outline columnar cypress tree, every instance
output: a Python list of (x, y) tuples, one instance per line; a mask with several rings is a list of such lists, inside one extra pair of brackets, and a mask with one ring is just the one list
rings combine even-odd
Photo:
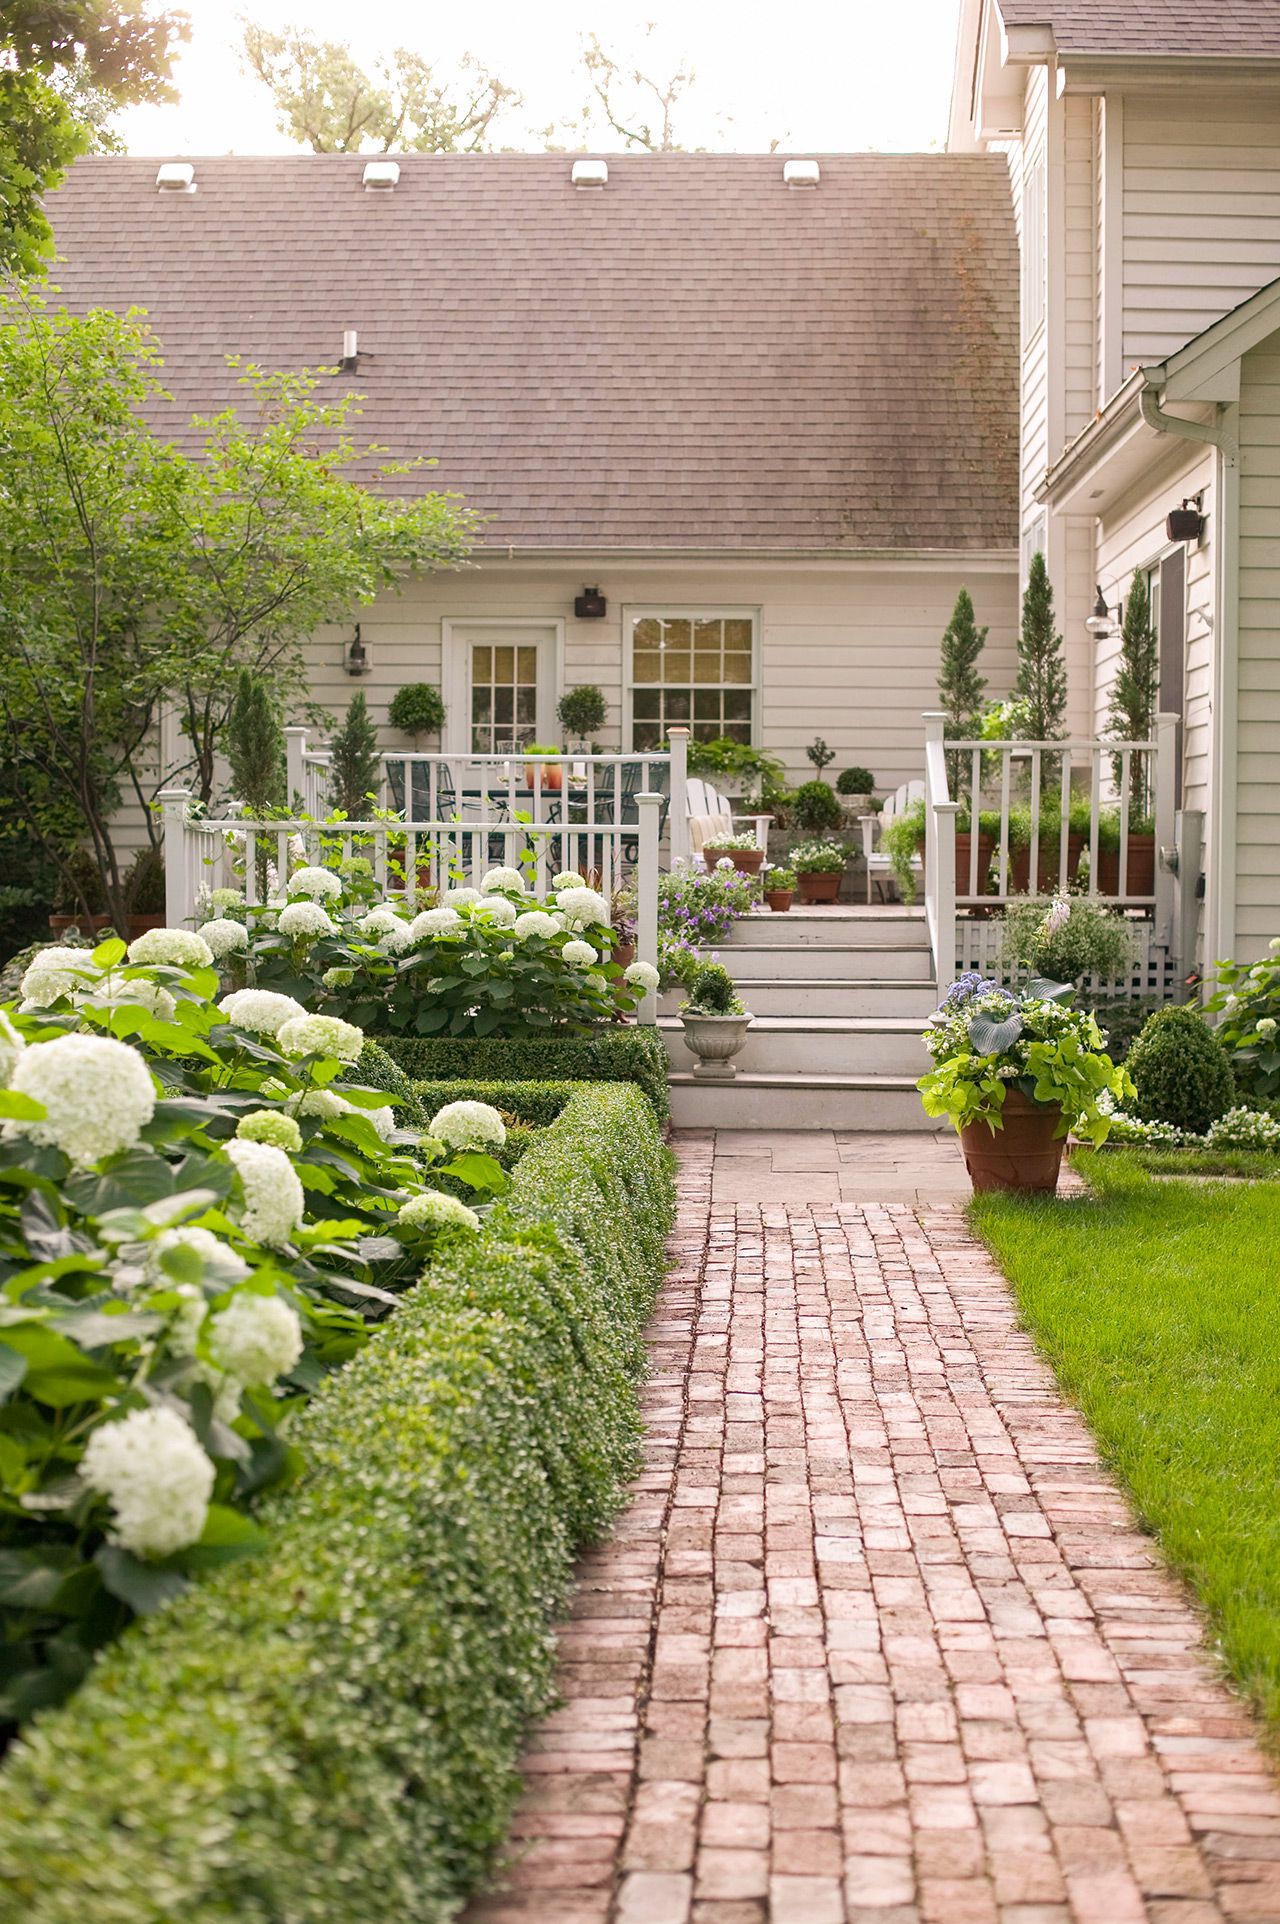
[[(1108, 716), (1109, 733), (1121, 741), (1150, 740), (1158, 696), (1159, 674), (1159, 645), (1153, 621), (1146, 577), (1138, 572), (1133, 579), (1123, 616), (1120, 651)], [(1131, 816), (1140, 818), (1150, 812), (1148, 757), (1131, 758)], [(1119, 756), (1113, 758), (1113, 772), (1117, 789), (1122, 783), (1123, 763)]]
[(228, 716), (223, 743), (230, 766), (233, 793), (251, 818), (265, 816), (287, 804), (287, 775), (286, 752), (281, 723), (265, 679), (244, 668), (238, 678), (235, 696)]
[(366, 798), (377, 789), (379, 777), (379, 749), (376, 729), (368, 713), (367, 702), (363, 691), (358, 691), (350, 702), (344, 722), (331, 741), (331, 770), (329, 796), (332, 805), (349, 818), (361, 819), (366, 806)]
[[(971, 596), (966, 588), (961, 586), (941, 642), (941, 656), (937, 684), (940, 703), (947, 717), (945, 733), (951, 739), (973, 738), (979, 733), (982, 701), (987, 684), (977, 671), (977, 662), (986, 641), (989, 629), (977, 627)], [(948, 756), (950, 781), (953, 792), (957, 792), (963, 778), (962, 755)]]
[(1055, 628), (1052, 590), (1043, 553), (1037, 552), (1032, 558), (1022, 605), (1022, 620), (1018, 646), (1019, 665), (1014, 694), (1026, 709), (1028, 737), (1033, 740), (1054, 740), (1063, 737), (1067, 695), (1067, 673), (1062, 651), (1062, 638)]

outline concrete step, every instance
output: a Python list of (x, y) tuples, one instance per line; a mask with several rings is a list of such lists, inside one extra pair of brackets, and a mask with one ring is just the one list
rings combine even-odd
[(863, 942), (794, 944), (774, 942), (759, 938), (749, 942), (735, 941), (715, 949), (736, 980), (793, 979), (806, 978), (872, 980), (898, 980), (917, 984), (932, 982), (932, 959), (927, 946)]
[[(757, 1015), (735, 1060), (740, 1075), (865, 1077), (889, 1075), (908, 1078), (912, 1083), (931, 1066), (921, 1038), (923, 1023), (919, 1017), (830, 1018)], [(692, 1068), (694, 1058), (685, 1043), (679, 1018), (660, 1017), (659, 1026), (673, 1071), (681, 1073)]]
[(669, 1078), (672, 1120), (675, 1127), (776, 1130), (822, 1130), (939, 1133), (939, 1125), (925, 1114), (912, 1078), (887, 1075), (858, 1076), (744, 1073), (724, 1082), (704, 1081), (682, 1071)]
[(763, 941), (778, 942), (801, 947), (811, 944), (917, 946), (927, 949), (928, 938), (923, 909), (905, 908), (865, 909), (836, 905), (827, 907), (795, 908), (780, 915), (761, 909), (739, 919), (722, 945), (726, 948)]
[(754, 979), (733, 969), (742, 1002), (757, 1016), (805, 1018), (925, 1018), (932, 1014), (938, 1001), (933, 983), (841, 977), (812, 977)]

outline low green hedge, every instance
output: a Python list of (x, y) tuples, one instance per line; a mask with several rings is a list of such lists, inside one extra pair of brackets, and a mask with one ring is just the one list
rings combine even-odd
[(404, 1037), (380, 1034), (377, 1041), (414, 1083), (425, 1081), (631, 1081), (642, 1088), (661, 1124), (669, 1118), (667, 1056), (656, 1027), (617, 1025), (593, 1035), (529, 1039)]
[(443, 1105), (462, 1100), (475, 1100), (487, 1103), (526, 1124), (545, 1128), (556, 1120), (571, 1097), (583, 1084), (572, 1081), (488, 1081), (469, 1079), (420, 1081), (411, 1085), (429, 1120)]
[(383, 1090), (393, 1098), (398, 1122), (404, 1127), (422, 1127), (426, 1125), (421, 1105), (413, 1090), (409, 1077), (380, 1043), (366, 1038), (358, 1063), (360, 1078), (364, 1086)]
[(0, 1775), (0, 1915), (38, 1924), (345, 1924), (443, 1924), (493, 1858), (518, 1788), (517, 1758), (526, 1720), (551, 1700), (553, 1646), (548, 1623), (566, 1597), (574, 1548), (605, 1530), (636, 1458), (643, 1324), (663, 1267), (663, 1241), (672, 1217), (672, 1176), (650, 1109), (635, 1088), (581, 1089), (523, 1155), (510, 1192), (477, 1240), (455, 1238), (364, 1351), (311, 1401), (295, 1432), (310, 1465), (299, 1487), (265, 1506), (270, 1542), (261, 1558), (223, 1568), (123, 1637), (66, 1707), (35, 1719)]

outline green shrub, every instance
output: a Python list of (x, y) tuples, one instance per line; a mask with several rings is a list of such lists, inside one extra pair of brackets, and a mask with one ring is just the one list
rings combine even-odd
[(790, 812), (795, 825), (808, 834), (819, 834), (839, 828), (843, 821), (843, 813), (838, 796), (825, 780), (809, 780), (796, 789), (792, 798)]
[[(634, 1082), (644, 1091), (660, 1123), (669, 1115), (666, 1053), (656, 1027), (616, 1026), (593, 1035), (528, 1039), (404, 1037), (381, 1034), (378, 1040), (413, 1083), (460, 1080)], [(429, 1102), (431, 1097), (419, 1087), (415, 1092)]]
[(310, 1469), (294, 1492), (273, 1501), (270, 1547), (254, 1567), (222, 1569), (129, 1634), (99, 1665), (70, 1708), (38, 1719), (9, 1759), (0, 1806), (0, 1889), (25, 1924), (227, 1924), (383, 1924), (392, 1917), (443, 1924), (492, 1860), (520, 1785), (516, 1765), (526, 1720), (551, 1702), (554, 1649), (547, 1622), (566, 1596), (574, 1548), (605, 1530), (636, 1460), (643, 1325), (660, 1275), (673, 1202), (668, 1160), (640, 1093), (620, 1088), (578, 1091), (555, 1126), (529, 1149), (483, 1240), (451, 1247), (357, 1359), (315, 1397), (297, 1429)]
[(525, 1124), (545, 1128), (555, 1121), (581, 1084), (573, 1081), (441, 1079), (415, 1083), (414, 1092), (427, 1119), (448, 1103), (463, 1100), (483, 1101)]
[(388, 711), (388, 721), (391, 727), (412, 737), (415, 743), (420, 735), (435, 733), (443, 728), (446, 717), (446, 709), (440, 690), (431, 684), (418, 682), (402, 686), (392, 698)]
[(1003, 916), (1000, 953), (1002, 965), (1013, 971), (1025, 970), (1057, 982), (1080, 982), (1093, 975), (1109, 982), (1126, 978), (1134, 959), (1134, 935), (1126, 919), (1083, 897), (1068, 897), (1069, 915), (1059, 928), (1052, 928), (1054, 900), (1042, 897), (1011, 904)]
[(854, 765), (843, 770), (838, 777), (836, 783), (837, 792), (844, 796), (871, 796), (875, 787), (875, 778), (873, 772), (860, 765)]
[(1239, 1092), (1256, 1103), (1273, 1104), (1280, 1098), (1280, 939), (1273, 939), (1265, 958), (1255, 963), (1225, 961), (1218, 963), (1216, 991), (1207, 1007), (1222, 1017), (1219, 1035), (1228, 1052)]
[(1230, 1064), (1225, 1051), (1196, 1008), (1180, 1006), (1160, 1009), (1147, 1020), (1125, 1063), (1137, 1091), (1133, 1111), (1143, 1119), (1163, 1122), (1200, 1136), (1234, 1104), (1234, 1084)]
[(380, 1043), (371, 1039), (366, 1039), (358, 1064), (361, 1082), (365, 1085), (385, 1092), (392, 1098), (398, 1121), (405, 1127), (425, 1127), (425, 1121), (422, 1106), (409, 1078)]
[(714, 1016), (725, 1016), (743, 1014), (744, 1010), (733, 979), (728, 970), (717, 962), (707, 961), (696, 964), (689, 972), (685, 984), (688, 992), (687, 1001), (683, 1006), (693, 1013)]
[(583, 684), (568, 690), (558, 703), (557, 715), (568, 736), (584, 741), (603, 728), (607, 719), (607, 701), (601, 688), (591, 684)]

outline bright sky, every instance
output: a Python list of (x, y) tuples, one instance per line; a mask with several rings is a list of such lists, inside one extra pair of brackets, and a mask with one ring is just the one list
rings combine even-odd
[(537, 130), (581, 107), (586, 92), (579, 64), (579, 34), (593, 29), (607, 47), (636, 45), (643, 22), (657, 24), (645, 68), (675, 70), (688, 59), (698, 77), (680, 120), (684, 144), (748, 151), (766, 149), (774, 138), (788, 151), (911, 150), (943, 145), (959, 0), (787, 0), (779, 6), (729, 4), (727, 0), (651, 0), (644, 12), (579, 0), (478, 0), (448, 9), (416, 0), (378, 0), (362, 7), (349, 0), (180, 0), (193, 20), (192, 37), (174, 69), (182, 100), (175, 106), (133, 109), (120, 122), (131, 152), (153, 155), (289, 151), (291, 143), (276, 131), (271, 97), (240, 68), (238, 14), (245, 11), (268, 28), (303, 20), (320, 37), (346, 41), (363, 60), (401, 44), (429, 58), (443, 72), (468, 50), (491, 72), (523, 93), (525, 105), (503, 123), (499, 145), (541, 148)]

